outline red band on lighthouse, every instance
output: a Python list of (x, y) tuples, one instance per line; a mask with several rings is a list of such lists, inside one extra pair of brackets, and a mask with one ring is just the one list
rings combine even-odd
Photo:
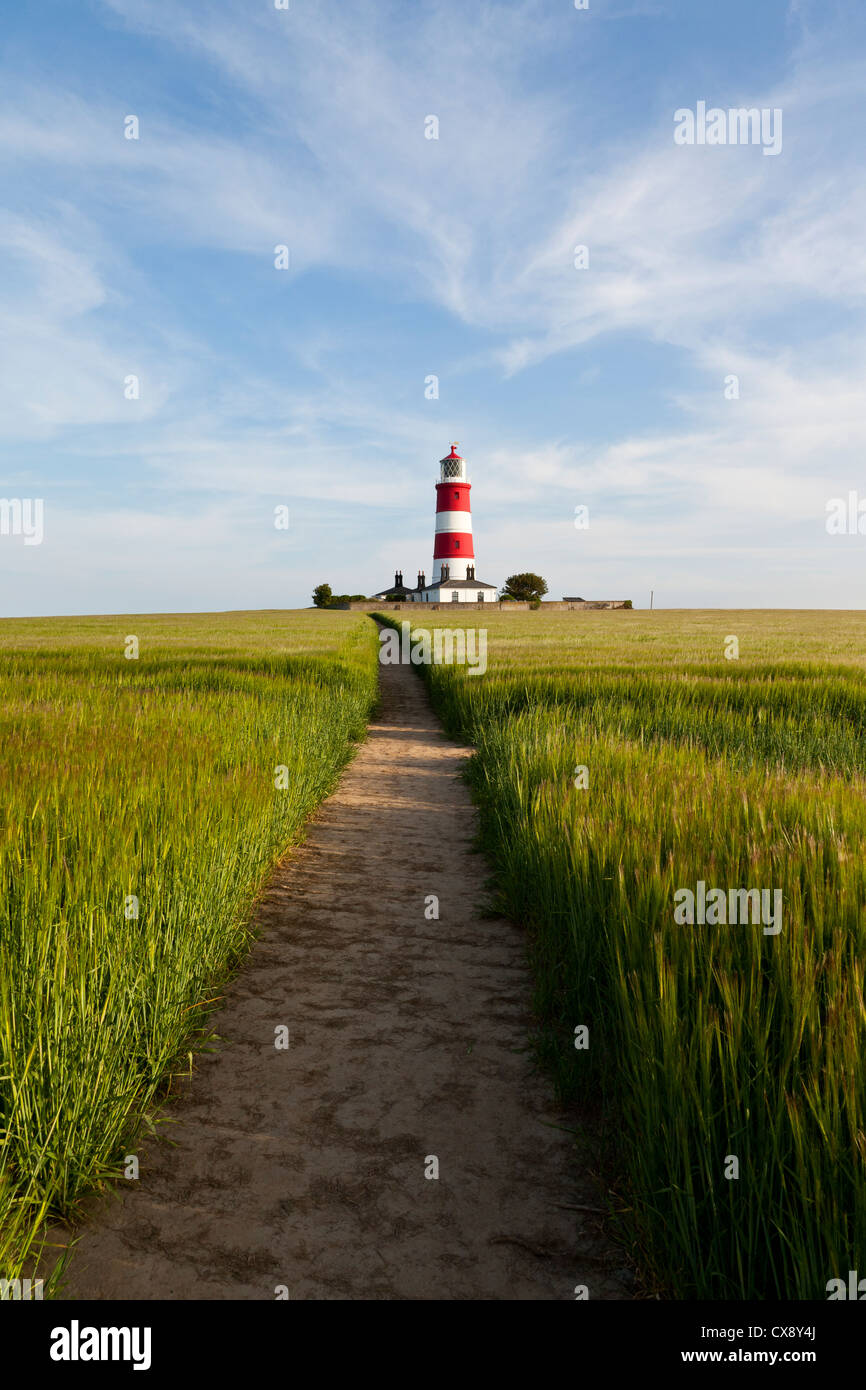
[(453, 483), (436, 483), (437, 501), (436, 507), (437, 513), (447, 511), (470, 511), (470, 500), (469, 495), (471, 484), (467, 483), (454, 484)]
[[(448, 559), (452, 561), (456, 559), (465, 561), (474, 559), (473, 538), (471, 532), (458, 532), (450, 531), (437, 533), (434, 544), (434, 560)], [(452, 562), (450, 573), (452, 578), (465, 577), (465, 575), (458, 576)]]

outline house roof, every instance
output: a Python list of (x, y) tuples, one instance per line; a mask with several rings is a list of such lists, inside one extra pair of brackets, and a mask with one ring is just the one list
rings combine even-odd
[(384, 598), (390, 595), (399, 595), (403, 596), (421, 592), (442, 589), (449, 589), (496, 590), (498, 586), (476, 580), (447, 579), (438, 581), (426, 583), (420, 586), (393, 585), (372, 595), (374, 599)]
[(448, 579), (447, 578), (432, 583), (424, 584), (423, 589), (445, 588), (450, 589), (496, 589), (498, 586), (480, 581), (467, 579), (468, 580)]

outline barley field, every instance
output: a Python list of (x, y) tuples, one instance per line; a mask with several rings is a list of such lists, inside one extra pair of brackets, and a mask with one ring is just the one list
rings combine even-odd
[(212, 1004), (251, 942), (250, 911), (267, 872), (334, 784), (376, 700), (376, 632), (367, 618), (349, 613), (260, 613), (0, 621), (0, 1264), (0, 1275), (11, 1280), (36, 1254), (45, 1218), (74, 1215), (81, 1198), (103, 1180), (119, 1177), (127, 1148), (150, 1119), (172, 1073), (191, 1065), (192, 1052), (206, 1043)]
[[(549, 614), (426, 614), (418, 626), (486, 627), (489, 669), (474, 677), (458, 664), (424, 667), (433, 700), (449, 731), (476, 746), (469, 770), (501, 906), (526, 926), (538, 1022), (536, 1045), (563, 1095), (599, 1105), (604, 1119), (604, 1173), (614, 1225), (634, 1256), (648, 1289), (679, 1299), (825, 1299), (827, 1282), (866, 1261), (866, 1037), (863, 982), (866, 933), (866, 614), (847, 612), (605, 612)], [(677, 893), (713, 889), (781, 892), (779, 923), (676, 921)]]

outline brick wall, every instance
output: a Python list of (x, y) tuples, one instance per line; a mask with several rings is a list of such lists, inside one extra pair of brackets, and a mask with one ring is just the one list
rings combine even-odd
[[(413, 611), (418, 612), (447, 610), (459, 612), (508, 611), (520, 612), (531, 611), (529, 602), (512, 602), (454, 603), (450, 602), (434, 603), (407, 602), (354, 602), (341, 606), (352, 611), (373, 612)], [(539, 611), (567, 611), (609, 609), (624, 609), (628, 600), (590, 601), (584, 600), (580, 602), (569, 603), (562, 601), (542, 601)]]

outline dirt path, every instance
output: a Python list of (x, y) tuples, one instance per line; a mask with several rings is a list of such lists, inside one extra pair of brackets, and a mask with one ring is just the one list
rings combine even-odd
[[(459, 773), (467, 751), (446, 740), (417, 675), (406, 667), (382, 667), (382, 713), (335, 792), (312, 821), (307, 841), (278, 868), (260, 911), (262, 935), (213, 1024), (224, 1043), (218, 1052), (203, 1056), (167, 1130), (175, 1146), (154, 1142), (140, 1149), (141, 1173), (85, 1232), (72, 1263), (65, 1298), (273, 1299), (280, 1284), (296, 1299), (573, 1299), (575, 1284), (586, 1284), (591, 1298), (629, 1298), (620, 1256), (598, 1232), (596, 1218), (564, 1207), (598, 1200), (576, 1186), (573, 1142), (526, 1053), (529, 985), (520, 930), (509, 922), (480, 915), (487, 867), (471, 849), (477, 815)], [(274, 1049), (277, 1026), (289, 1027), (289, 1049)], [(439, 920), (425, 918), (425, 899), (439, 899)], [(438, 1158), (439, 1179), (425, 1178), (429, 1155)]]

